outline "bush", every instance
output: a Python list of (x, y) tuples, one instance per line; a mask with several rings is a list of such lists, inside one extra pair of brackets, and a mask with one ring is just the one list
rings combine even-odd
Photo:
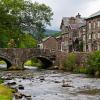
[(4, 82), (4, 80), (0, 78), (0, 84)]
[(87, 62), (88, 66), (87, 72), (90, 74), (97, 76), (100, 76), (100, 51), (96, 51), (91, 53), (90, 54)]
[(74, 68), (73, 72), (76, 73), (80, 73), (87, 74), (87, 68), (82, 66), (76, 66), (78, 67)]
[(77, 66), (76, 61), (76, 55), (74, 53), (70, 53), (70, 55), (69, 53), (65, 61), (64, 62), (64, 68), (68, 71), (73, 71), (76, 67)]

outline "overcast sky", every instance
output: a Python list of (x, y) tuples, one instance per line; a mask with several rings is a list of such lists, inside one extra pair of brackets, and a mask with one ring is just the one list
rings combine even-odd
[(44, 3), (52, 8), (54, 14), (53, 19), (53, 20), (50, 27), (46, 27), (53, 30), (58, 30), (60, 26), (61, 21), (63, 17), (72, 16), (76, 16), (77, 13), (80, 13), (82, 17), (87, 17), (94, 13), (95, 13), (95, 12), (100, 10), (100, 0), (32, 0), (33, 2), (35, 1), (40, 3)]

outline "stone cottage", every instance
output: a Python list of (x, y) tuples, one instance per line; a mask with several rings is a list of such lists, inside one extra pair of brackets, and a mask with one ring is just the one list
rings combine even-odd
[(51, 36), (44, 38), (41, 43), (38, 44), (38, 47), (41, 49), (47, 49), (51, 51), (57, 51), (58, 49), (58, 43), (57, 39)]
[[(67, 50), (67, 52), (81, 51), (80, 50), (80, 44), (79, 33), (79, 29), (78, 31), (79, 27), (80, 27), (85, 25), (86, 23), (84, 18), (81, 18), (81, 16), (78, 12), (78, 16), (77, 14), (76, 17), (64, 17), (62, 20), (60, 28), (62, 32), (62, 34), (65, 34), (63, 35), (62, 36), (62, 41), (61, 46), (62, 50), (64, 50), (64, 51)], [(62, 48), (64, 47), (64, 49)]]

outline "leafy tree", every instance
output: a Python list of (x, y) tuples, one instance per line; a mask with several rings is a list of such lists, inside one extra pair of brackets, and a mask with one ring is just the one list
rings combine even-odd
[(32, 48), (37, 46), (37, 42), (32, 36), (32, 35), (26, 33), (26, 34), (23, 35), (20, 41), (21, 42), (19, 46), (21, 48)]
[[(3, 41), (0, 41), (1, 42), (7, 41), (5, 42), (7, 42), (11, 40), (11, 38), (12, 40), (13, 38), (16, 43), (16, 47), (18, 47), (18, 41), (22, 39), (20, 39), (23, 34), (21, 34), (25, 32), (23, 31), (28, 31), (30, 33), (37, 39), (40, 41), (44, 34), (43, 34), (45, 30), (45, 27), (48, 25), (50, 25), (50, 22), (52, 18), (51, 18), (53, 14), (51, 8), (45, 5), (46, 4), (33, 3), (29, 0), (25, 1), (27, 0), (0, 0), (0, 34), (4, 35), (7, 39), (2, 40)], [(9, 37), (7, 38), (6, 35), (7, 34), (9, 34)], [(4, 32), (5, 31), (7, 32)]]

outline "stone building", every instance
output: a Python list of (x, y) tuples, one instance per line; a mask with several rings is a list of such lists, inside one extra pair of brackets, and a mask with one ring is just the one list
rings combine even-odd
[(47, 49), (51, 51), (57, 51), (58, 49), (58, 43), (57, 39), (51, 36), (44, 38), (41, 43), (38, 44), (39, 48), (42, 49)]
[(100, 11), (99, 11), (95, 13), (91, 15), (91, 16), (86, 19), (86, 24), (87, 30), (86, 35), (87, 33), (87, 48), (88, 46), (87, 51), (91, 52), (92, 51), (100, 50)]
[(87, 40), (86, 35), (86, 25), (84, 25), (78, 28), (78, 37), (79, 35), (78, 39), (79, 37), (80, 47), (80, 51), (86, 52), (87, 50), (87, 42), (86, 38)]
[(78, 16), (77, 14), (76, 17), (64, 17), (62, 20), (60, 28), (62, 32), (62, 36), (60, 37), (62, 37), (62, 41), (61, 46), (62, 50), (65, 50), (63, 51), (67, 50), (67, 52), (81, 51), (80, 50), (80, 42), (81, 44), (79, 37), (79, 29), (80, 27), (85, 25), (86, 23), (83, 17), (82, 19), (81, 16), (78, 12)]

